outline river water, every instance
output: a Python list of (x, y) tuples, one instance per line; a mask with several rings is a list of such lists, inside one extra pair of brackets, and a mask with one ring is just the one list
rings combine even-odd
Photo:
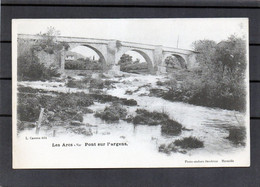
[[(229, 134), (227, 128), (231, 126), (237, 126), (244, 123), (244, 114), (234, 111), (197, 106), (180, 102), (173, 102), (165, 100), (161, 98), (146, 96), (149, 92), (149, 88), (158, 87), (156, 84), (157, 80), (164, 81), (166, 77), (150, 75), (134, 75), (128, 76), (111, 78), (110, 79), (117, 82), (113, 84), (114, 88), (105, 90), (103, 91), (107, 94), (124, 98), (137, 100), (138, 106), (126, 106), (129, 115), (134, 115), (136, 108), (142, 108), (151, 111), (165, 112), (173, 119), (177, 121), (189, 130), (185, 130), (178, 136), (165, 136), (161, 135), (161, 126), (134, 125), (120, 120), (120, 123), (112, 123), (108, 124), (100, 119), (95, 117), (94, 114), (85, 114), (83, 124), (91, 124), (84, 127), (89, 130), (94, 134), (91, 136), (85, 136), (66, 133), (64, 129), (60, 128), (57, 128), (56, 138), (78, 138), (83, 139), (88, 142), (106, 142), (127, 143), (128, 147), (127, 152), (137, 152), (140, 154), (154, 154), (167, 155), (164, 153), (158, 153), (158, 147), (162, 144), (167, 144), (172, 142), (177, 139), (191, 136), (195, 137), (204, 142), (204, 147), (202, 148), (192, 150), (188, 150), (186, 155), (195, 155), (199, 154), (212, 155), (219, 155), (241, 151), (244, 147), (235, 146), (226, 138)], [(64, 84), (59, 83), (37, 82), (23, 82), (19, 85), (29, 86), (48, 90), (59, 91), (68, 91)], [(88, 108), (94, 111), (102, 111), (108, 104), (96, 103)], [(41, 132), (50, 136), (51, 132), (46, 130)], [(125, 93), (127, 91), (132, 91), (131, 95)], [(73, 91), (77, 91), (76, 89), (72, 89)]]

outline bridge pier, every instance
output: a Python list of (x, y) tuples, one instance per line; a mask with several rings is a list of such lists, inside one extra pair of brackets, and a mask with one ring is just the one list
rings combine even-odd
[(64, 74), (65, 70), (65, 51), (63, 48), (60, 53), (60, 70), (61, 74)]
[(160, 67), (163, 60), (163, 51), (162, 46), (157, 46), (154, 50), (154, 68), (153, 68), (155, 73), (157, 74), (158, 73), (163, 73), (159, 71), (161, 71), (161, 68), (158, 67)]
[(111, 70), (116, 63), (116, 55), (117, 49), (116, 40), (112, 40), (108, 42), (107, 49), (107, 56), (106, 60), (107, 68), (106, 70)]

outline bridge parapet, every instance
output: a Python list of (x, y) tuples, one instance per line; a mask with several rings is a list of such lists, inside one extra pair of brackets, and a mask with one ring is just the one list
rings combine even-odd
[(196, 53), (195, 51), (191, 50), (183, 49), (179, 48), (167, 47), (163, 47), (163, 51), (166, 52), (179, 53), (180, 54), (187, 55), (191, 54)]

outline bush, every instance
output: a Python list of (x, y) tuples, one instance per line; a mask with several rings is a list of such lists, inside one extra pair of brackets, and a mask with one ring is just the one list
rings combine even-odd
[(33, 97), (25, 95), (19, 95), (18, 98), (18, 110), (17, 108), (18, 119), (22, 121), (34, 122), (37, 121), (40, 113), (40, 110), (41, 106), (37, 98), (38, 97)]
[(74, 61), (70, 60), (66, 60), (65, 65), (65, 69), (69, 69), (80, 70), (85, 70), (86, 68), (86, 63), (84, 61), (77, 59), (79, 60)]
[(115, 96), (108, 95), (102, 94), (89, 94), (93, 99), (99, 102), (103, 103), (110, 102), (114, 102), (121, 103), (121, 104), (129, 106), (133, 106), (137, 105), (137, 102), (135, 100), (131, 99), (120, 98)]
[(169, 118), (167, 114), (154, 111), (155, 112), (150, 112), (144, 109), (137, 109), (136, 111), (136, 115), (133, 119), (133, 123), (136, 124), (153, 125), (158, 125), (162, 124), (166, 121), (170, 119)]
[(150, 91), (149, 96), (162, 97), (166, 99), (167, 99), (167, 95), (170, 94), (162, 89), (154, 88), (153, 88), (148, 91)]
[(83, 115), (82, 111), (94, 112), (86, 108), (94, 103), (92, 97), (87, 94), (83, 93), (72, 93), (68, 94), (60, 93), (55, 93), (51, 96), (38, 93), (38, 94), (32, 89), (27, 89), (26, 87), (22, 89), (33, 93), (26, 93), (18, 92), (18, 120), (23, 122), (18, 124), (18, 128), (21, 130), (27, 127), (28, 122), (35, 122), (38, 120), (40, 111), (41, 108), (45, 108), (44, 113), (42, 124), (47, 126), (58, 125), (65, 125), (73, 123), (74, 124), (78, 123), (83, 122)]
[(176, 140), (174, 141), (174, 145), (178, 146), (184, 149), (191, 149), (200, 148), (204, 147), (204, 143), (196, 138), (194, 137), (186, 137), (180, 140)]
[(244, 147), (245, 143), (246, 135), (246, 130), (244, 126), (239, 126), (241, 127), (233, 127), (228, 129), (229, 133), (229, 137), (228, 135), (227, 139), (230, 140), (233, 144), (238, 145), (243, 145)]
[(91, 105), (94, 104), (93, 100), (89, 95), (82, 92), (78, 93), (72, 93), (68, 94), (62, 93), (57, 96), (54, 101), (53, 107), (57, 107), (58, 106), (64, 108), (66, 107), (71, 108), (75, 107), (80, 106), (86, 107)]
[(127, 110), (124, 108), (118, 103), (114, 103), (110, 106), (105, 108), (103, 112), (98, 112), (93, 116), (101, 118), (103, 120), (104, 120), (108, 122), (118, 122), (120, 118), (121, 119), (125, 119), (127, 114)]
[(70, 78), (66, 84), (67, 87), (74, 88), (86, 89), (87, 88), (92, 89), (96, 89), (111, 88), (112, 86), (113, 81), (105, 80), (105, 81), (101, 79), (97, 78), (96, 79), (92, 78), (85, 78), (82, 80), (76, 80), (72, 78), (71, 79)]
[(124, 105), (129, 106), (136, 106), (137, 105), (137, 101), (133, 99), (130, 99), (120, 98), (120, 101), (118, 101)]
[(244, 84), (239, 84), (233, 85), (224, 80), (222, 81), (208, 80), (204, 77), (201, 77), (197, 72), (193, 71), (194, 72), (184, 73), (183, 76), (182, 81), (176, 81), (179, 75), (173, 75), (170, 81), (165, 84), (168, 89), (167, 91), (160, 89), (155, 88), (150, 90), (150, 96), (162, 97), (167, 100), (174, 101), (180, 101), (192, 104), (201, 106), (216, 107), (224, 109), (241, 111), (245, 111), (246, 105), (246, 90)]
[(28, 129), (30, 129), (35, 128), (36, 124), (31, 122), (27, 122), (18, 120), (17, 123), (17, 129), (18, 133), (23, 130)]
[(88, 88), (88, 86), (86, 82), (79, 80), (77, 80), (69, 79), (67, 83), (66, 84), (67, 87), (74, 88), (84, 89)]
[(102, 89), (105, 87), (105, 84), (103, 80), (101, 79), (91, 79), (90, 82), (89, 88)]
[(144, 63), (139, 63), (133, 64), (129, 63), (121, 64), (120, 67), (120, 71), (131, 73), (147, 73), (148, 71), (148, 65), (145, 61)]
[(182, 125), (175, 121), (168, 119), (169, 120), (165, 121), (161, 127), (161, 133), (164, 135), (170, 135), (174, 136), (179, 135), (182, 131)]
[(162, 153), (170, 154), (172, 152), (176, 152), (179, 150), (173, 145), (175, 144), (171, 143), (167, 145), (165, 144), (161, 144), (158, 149), (159, 152), (164, 152)]
[(23, 81), (30, 80), (28, 81), (45, 80), (49, 80), (53, 78), (53, 77), (57, 77), (61, 75), (58, 73), (56, 68), (52, 67), (47, 67), (43, 64), (39, 62), (39, 60), (35, 55), (28, 53), (27, 53), (18, 57), (17, 63), (18, 67), (17, 70), (18, 70), (17, 74), (18, 78), (18, 81)]
[(82, 127), (73, 127), (68, 129), (71, 129), (69, 130), (76, 134), (85, 135), (86, 136), (90, 136), (94, 134), (92, 132), (91, 129), (86, 130), (86, 128)]
[(102, 62), (94, 60), (88, 59), (89, 58), (85, 59), (79, 58), (81, 59), (73, 60), (66, 60), (65, 65), (65, 69), (84, 70), (102, 70), (103, 68)]

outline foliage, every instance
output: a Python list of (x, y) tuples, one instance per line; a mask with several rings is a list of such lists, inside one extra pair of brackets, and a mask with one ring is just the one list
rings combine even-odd
[(38, 119), (40, 111), (40, 105), (39, 100), (35, 97), (33, 97), (29, 95), (20, 95), (18, 98), (18, 110), (17, 108), (18, 119), (22, 121), (34, 122)]
[(84, 59), (80, 58), (81, 59), (73, 60), (66, 60), (65, 65), (65, 69), (69, 69), (82, 70), (101, 70), (103, 69), (103, 65), (101, 61), (99, 60), (93, 60), (89, 58)]
[(121, 119), (125, 119), (127, 114), (127, 110), (120, 105), (122, 104), (116, 103), (112, 103), (112, 105), (105, 108), (103, 112), (99, 112), (95, 113), (95, 116), (101, 118), (101, 119), (111, 123), (114, 122), (118, 122), (120, 118)]
[(186, 137), (180, 140), (175, 140), (174, 143), (176, 146), (179, 146), (184, 149), (191, 149), (200, 148), (204, 147), (204, 143), (196, 138), (194, 137)]
[(136, 124), (153, 125), (159, 125), (163, 123), (165, 123), (163, 122), (169, 119), (168, 115), (163, 113), (157, 112), (156, 111), (150, 112), (144, 109), (137, 109), (136, 111), (136, 115), (133, 120), (133, 123)]
[(179, 151), (173, 143), (171, 143), (167, 145), (165, 144), (161, 144), (158, 149), (159, 152), (164, 152), (162, 153), (170, 154), (172, 152), (178, 152)]
[(166, 67), (174, 68), (177, 69), (181, 69), (182, 68), (180, 63), (176, 57), (172, 56), (167, 56), (169, 57), (166, 57), (165, 61), (164, 61), (166, 65)]
[(145, 62), (141, 63), (133, 62), (133, 64), (125, 64), (120, 66), (120, 70), (124, 72), (133, 73), (147, 73), (148, 71), (148, 64)]
[(27, 51), (20, 55), (17, 60), (18, 60), (17, 65), (18, 63), (18, 80), (22, 81), (25, 80), (49, 80), (53, 77), (56, 77), (60, 75), (57, 72), (57, 68), (53, 67), (55, 66), (46, 67), (41, 63), (40, 62), (36, 54), (37, 51), (44, 51), (49, 54), (53, 54), (58, 52), (64, 48), (62, 47), (69, 48), (68, 44), (64, 43), (60, 43), (56, 41), (56, 37), (60, 34), (54, 27), (48, 27), (47, 32), (45, 33), (39, 33), (38, 35), (42, 37), (41, 39), (37, 40), (35, 44)]
[(90, 136), (94, 134), (92, 132), (91, 129), (87, 129), (83, 127), (75, 127), (71, 128), (73, 127), (67, 129), (71, 130), (70, 131), (76, 134), (82, 134), (80, 135)]
[(57, 51), (61, 51), (64, 47), (65, 50), (68, 50), (69, 49), (69, 45), (65, 42), (57, 42), (56, 37), (60, 35), (60, 31), (56, 30), (55, 28), (51, 26), (52, 27), (48, 27), (46, 32), (37, 34), (43, 38), (39, 39), (33, 47), (33, 50), (40, 51), (42, 50), (49, 54), (53, 54), (59, 52)]
[(127, 54), (123, 54), (120, 58), (119, 63), (121, 65), (129, 63), (132, 63), (133, 61), (132, 56), (131, 56)]
[[(85, 107), (92, 105), (93, 101), (92, 97), (87, 94), (83, 93), (57, 93), (53, 96), (51, 96), (39, 93), (32, 92), (28, 93), (19, 92), (18, 97), (18, 120), (24, 121), (33, 122), (37, 121), (41, 108), (45, 108), (45, 112), (44, 112), (47, 117), (45, 121), (48, 125), (48, 121), (52, 121), (52, 122), (61, 120), (66, 121), (70, 121), (74, 120), (83, 121), (83, 117), (81, 111)], [(22, 89), (26, 91), (26, 87)]]
[(134, 62), (133, 59), (133, 57), (127, 54), (123, 54), (120, 59), (118, 63), (119, 63), (120, 67), (120, 71), (131, 73), (147, 73), (148, 71), (148, 66), (147, 62), (140, 62), (140, 59), (137, 58)]
[(85, 77), (84, 79), (80, 80), (73, 79), (69, 79), (67, 83), (66, 84), (67, 87), (73, 88), (77, 88), (84, 89), (89, 88), (92, 92), (92, 89), (101, 89), (105, 88), (109, 89), (109, 88), (113, 87), (113, 85), (114, 81), (106, 80), (100, 79), (102, 78), (97, 78)]
[(245, 143), (246, 135), (246, 130), (244, 126), (240, 126), (238, 127), (232, 127), (228, 129), (229, 133), (229, 137), (228, 135), (227, 139), (230, 140), (233, 144), (238, 145), (243, 145), (244, 147)]
[(222, 41), (218, 44), (213, 41), (207, 40), (202, 40), (193, 42), (194, 50), (199, 52), (196, 57), (199, 67), (190, 71), (182, 72), (182, 77), (177, 74), (172, 74), (172, 78), (168, 83), (168, 92), (160, 93), (164, 99), (175, 101), (182, 101), (197, 105), (216, 107), (233, 110), (244, 111), (246, 106), (246, 89), (245, 85), (246, 53), (246, 49), (245, 40), (231, 35), (226, 41)]
[(171, 135), (175, 136), (180, 134), (182, 130), (182, 125), (175, 121), (169, 118), (168, 114), (167, 114), (164, 112), (158, 112), (156, 111), (150, 112), (144, 109), (137, 109), (136, 112), (136, 116), (131, 119), (132, 120), (126, 119), (133, 122), (133, 124), (139, 124), (153, 126), (157, 125), (161, 125), (161, 133), (164, 135)]
[(46, 67), (44, 64), (40, 63), (38, 58), (31, 52), (28, 52), (18, 57), (17, 61), (18, 67), (17, 66), (18, 71), (17, 73), (18, 79), (19, 81), (30, 80), (34, 81), (37, 80), (49, 80), (53, 78), (54, 77), (58, 77), (59, 75), (56, 68), (51, 66), (50, 67)]
[(165, 121), (161, 127), (161, 133), (164, 135), (168, 135), (175, 136), (179, 135), (182, 131), (182, 125), (177, 122), (173, 120), (171, 120), (169, 119)]

